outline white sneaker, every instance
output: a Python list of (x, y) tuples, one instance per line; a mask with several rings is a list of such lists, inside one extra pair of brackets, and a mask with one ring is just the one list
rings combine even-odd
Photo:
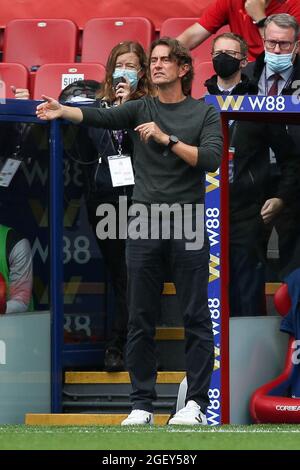
[(135, 409), (130, 413), (126, 419), (122, 421), (121, 425), (123, 426), (132, 425), (152, 425), (153, 423), (153, 413), (151, 413), (147, 411)]
[(201, 410), (200, 406), (194, 401), (190, 399), (187, 403), (185, 407), (181, 409), (169, 420), (168, 424), (171, 425), (207, 425), (207, 419), (205, 415)]

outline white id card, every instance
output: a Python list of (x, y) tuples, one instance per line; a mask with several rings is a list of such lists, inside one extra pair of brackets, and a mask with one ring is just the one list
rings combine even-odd
[(0, 186), (7, 187), (8, 187), (10, 183), (18, 169), (21, 163), (21, 160), (14, 159), (12, 158), (8, 158), (5, 162), (0, 172)]
[(112, 182), (113, 187), (123, 186), (128, 185), (134, 185), (134, 177), (132, 165), (130, 156), (120, 155), (114, 155), (112, 156), (108, 156), (108, 160), (109, 166)]

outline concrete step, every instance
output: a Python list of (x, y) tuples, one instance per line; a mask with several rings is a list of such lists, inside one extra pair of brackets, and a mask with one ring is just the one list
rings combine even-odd
[[(279, 282), (267, 282), (265, 285), (265, 294), (268, 295), (273, 295), (280, 286), (282, 284)], [(165, 283), (164, 286), (163, 295), (176, 295), (176, 289), (174, 284), (172, 283)]]
[[(77, 372), (69, 371), (65, 373), (65, 384), (129, 384), (130, 380), (128, 372), (112, 372), (114, 373), (96, 371), (88, 372)], [(185, 376), (185, 372), (171, 372), (158, 372), (157, 379), (157, 384), (180, 384)]]
[[(105, 426), (113, 426), (120, 425), (122, 421), (127, 417), (127, 414), (34, 414), (28, 413), (25, 417), (25, 425), (44, 426), (90, 426), (94, 425)], [(169, 418), (169, 414), (154, 414), (154, 424), (161, 426), (166, 424)]]
[[(79, 413), (85, 413), (120, 414), (129, 413), (131, 408), (130, 395), (132, 391), (130, 380), (128, 372), (118, 372), (114, 373), (100, 372), (75, 372), (71, 371), (65, 373), (65, 381), (63, 389), (63, 396), (62, 400), (63, 412), (68, 414)], [(174, 408), (177, 398), (179, 386), (185, 376), (185, 372), (158, 372), (156, 387), (157, 399), (153, 401), (154, 412), (158, 414), (170, 414)]]
[(281, 285), (283, 283), (273, 282), (271, 283), (266, 283), (265, 286), (265, 294), (268, 295), (274, 295), (275, 293)]
[[(72, 281), (64, 284), (64, 289), (65, 295), (86, 294), (104, 294), (106, 290), (105, 283), (101, 282), (94, 283), (92, 282), (81, 282), (80, 279), (72, 278)], [(165, 282), (163, 291), (161, 295), (176, 295), (176, 289), (174, 283), (170, 282)], [(266, 295), (268, 290), (273, 289), (273, 285), (280, 286), (281, 283), (266, 283)]]

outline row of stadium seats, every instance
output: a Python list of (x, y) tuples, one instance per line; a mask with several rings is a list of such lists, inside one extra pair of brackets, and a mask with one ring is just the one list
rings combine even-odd
[[(31, 71), (36, 71), (38, 67), (46, 63), (75, 62), (77, 53), (78, 30), (77, 26), (73, 21), (65, 19), (16, 19), (8, 23), (5, 30), (3, 49), (3, 62), (18, 62), (24, 65)], [(152, 24), (147, 18), (137, 17), (135, 18), (96, 18), (89, 21), (84, 29), (82, 39), (81, 57), (83, 62), (89, 62), (106, 63), (110, 51), (114, 45), (123, 40), (138, 40), (147, 49), (154, 36), (154, 29)]]
[[(34, 84), (30, 83), (30, 78), (29, 73), (24, 65), (15, 63), (3, 63), (0, 63), (0, 98), (15, 98), (11, 86), (18, 88), (26, 88), (30, 90), (30, 95), (32, 99), (40, 100), (42, 95), (45, 94), (57, 98), (63, 88), (76, 80), (89, 79), (101, 81), (105, 78), (105, 66), (101, 64), (91, 63), (73, 63), (45, 64), (40, 67), (35, 74)], [(195, 68), (195, 76), (192, 88), (192, 97), (199, 98), (205, 94), (206, 90), (203, 84), (205, 80), (213, 74), (213, 69), (211, 61), (198, 64)]]
[[(67, 19), (17, 19), (9, 22), (5, 29), (3, 49), (3, 61), (20, 63), (24, 65), (31, 71), (36, 71), (38, 67), (46, 63), (75, 62), (78, 51), (77, 42), (78, 44), (79, 31), (75, 23)], [(81, 50), (81, 62), (93, 62), (105, 64), (112, 48), (118, 43), (125, 40), (139, 41), (147, 51), (155, 35), (154, 26), (147, 18), (142, 17), (120, 18), (94, 18), (88, 21), (83, 30)], [(160, 36), (167, 36), (176, 37), (187, 27), (196, 22), (197, 18), (169, 18), (161, 26)], [(196, 61), (206, 62), (210, 60), (211, 42), (212, 38), (199, 46), (191, 53)], [(226, 25), (219, 33), (230, 30)]]
[[(147, 51), (154, 37), (154, 28), (149, 19), (142, 17), (126, 18), (96, 18), (89, 20), (83, 31), (81, 53), (81, 62), (76, 62), (77, 53), (78, 29), (73, 21), (65, 19), (16, 19), (8, 23), (5, 32), (3, 52), (3, 60), (0, 71), (0, 78), (7, 86), (0, 91), (1, 97), (14, 98), (10, 85), (14, 85), (18, 88), (29, 88), (33, 99), (40, 99), (42, 93), (57, 97), (61, 89), (70, 82), (81, 78), (102, 80), (104, 76), (104, 65), (112, 48), (118, 43), (124, 40), (135, 40), (140, 42)], [(202, 83), (213, 73), (210, 55), (212, 37), (192, 51), (195, 67), (195, 77), (192, 94), (196, 98), (201, 97), (206, 91)], [(168, 36), (175, 37), (196, 21), (196, 18), (169, 18), (162, 24), (160, 36)], [(228, 26), (218, 32), (228, 31)], [(56, 63), (56, 67), (50, 66)]]
[(76, 80), (88, 79), (102, 81), (105, 76), (105, 68), (103, 64), (89, 63), (73, 63), (45, 64), (40, 67), (36, 73), (33, 87), (30, 86), (30, 76), (28, 71), (24, 65), (15, 63), (0, 63), (0, 78), (2, 81), (2, 86), (0, 90), (0, 98), (15, 98), (11, 86), (18, 88), (26, 88), (30, 90), (30, 98), (40, 100), (42, 95), (45, 94), (57, 98), (63, 88)]

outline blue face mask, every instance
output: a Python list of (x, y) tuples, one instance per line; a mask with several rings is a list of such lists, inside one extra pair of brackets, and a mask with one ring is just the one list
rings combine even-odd
[(122, 77), (124, 77), (128, 79), (132, 91), (135, 91), (137, 87), (139, 79), (138, 78), (138, 72), (135, 70), (128, 69), (122, 68), (116, 68), (113, 73), (112, 77), (115, 79)]
[(284, 71), (293, 65), (292, 59), (293, 57), (293, 52), (288, 54), (279, 54), (271, 53), (267, 51), (265, 51), (265, 62), (274, 73), (279, 73)]

